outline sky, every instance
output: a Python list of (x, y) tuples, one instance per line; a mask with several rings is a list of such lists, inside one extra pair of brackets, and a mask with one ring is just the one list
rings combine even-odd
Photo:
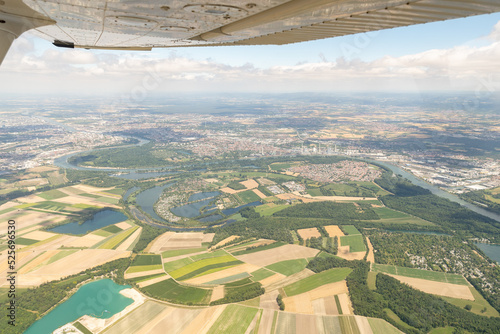
[(174, 94), (178, 92), (222, 93), (237, 92), (349, 92), (353, 91), (384, 92), (469, 91), (478, 95), (500, 91), (500, 13), (446, 21), (281, 46), (252, 46), (155, 49), (150, 52), (135, 52), (69, 49), (56, 48), (49, 42), (26, 33), (15, 41), (0, 69), (0, 94), (4, 96), (52, 96), (95, 95), (131, 97), (139, 100), (153, 94)]

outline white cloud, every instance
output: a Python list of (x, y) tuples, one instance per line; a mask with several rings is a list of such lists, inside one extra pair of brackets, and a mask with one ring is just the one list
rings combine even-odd
[(161, 91), (189, 90), (228, 91), (359, 90), (438, 90), (459, 89), (476, 90), (487, 81), (489, 90), (500, 90), (500, 21), (487, 38), (489, 42), (482, 46), (464, 45), (446, 49), (435, 49), (416, 54), (397, 57), (386, 56), (370, 62), (340, 58), (333, 61), (309, 62), (286, 66), (275, 66), (259, 68), (250, 63), (239, 66), (232, 66), (218, 62), (212, 59), (194, 60), (172, 51), (165, 56), (165, 52), (151, 53), (116, 52), (59, 49), (51, 48), (39, 53), (34, 45), (33, 37), (21, 37), (15, 43), (0, 70), (0, 76), (9, 79), (7, 84), (2, 84), (2, 90), (50, 91), (81, 92), (127, 92), (141, 84), (153, 72), (159, 84), (150, 90)]

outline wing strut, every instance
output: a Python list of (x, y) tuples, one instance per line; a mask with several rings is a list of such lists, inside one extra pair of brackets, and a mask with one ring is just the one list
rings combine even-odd
[(8, 51), (14, 40), (26, 31), (43, 26), (48, 25), (55, 24), (56, 22), (44, 16), (28, 7), (20, 0), (0, 0), (0, 64), (2, 63)]

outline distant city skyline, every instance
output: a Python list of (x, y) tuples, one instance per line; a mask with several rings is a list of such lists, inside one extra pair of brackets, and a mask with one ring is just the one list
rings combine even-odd
[(2, 94), (59, 96), (76, 95), (114, 95), (133, 94), (141, 95), (178, 92), (338, 92), (347, 91), (410, 92), (464, 90), (482, 94), (500, 91), (500, 13), (486, 15), (309, 42), (280, 46), (250, 46), (232, 47), (155, 49), (151, 52), (125, 52), (55, 48), (49, 42), (27, 33), (16, 40), (0, 68), (1, 90)]

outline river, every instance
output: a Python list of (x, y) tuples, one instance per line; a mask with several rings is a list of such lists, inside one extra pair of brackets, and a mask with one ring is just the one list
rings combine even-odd
[(387, 163), (374, 160), (370, 160), (366, 159), (370, 162), (378, 164), (388, 168), (392, 170), (395, 174), (399, 174), (411, 181), (414, 184), (426, 189), (430, 191), (434, 194), (441, 197), (445, 198), (451, 201), (459, 204), (477, 213), (497, 221), (500, 222), (500, 215), (484, 209), (460, 199), (459, 197), (453, 194), (447, 192), (418, 178), (412, 174), (408, 172), (397, 166)]

